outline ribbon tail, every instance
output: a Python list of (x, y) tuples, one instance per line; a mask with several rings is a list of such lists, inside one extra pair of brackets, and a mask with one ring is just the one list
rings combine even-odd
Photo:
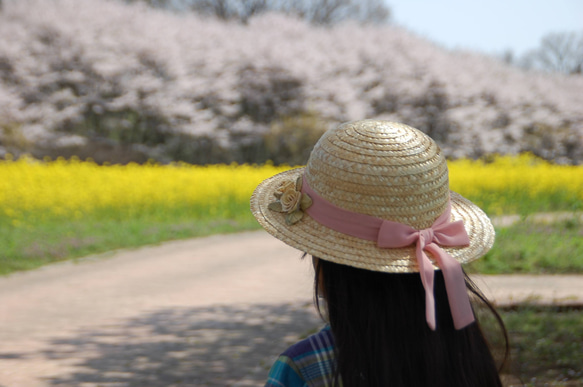
[(455, 328), (459, 330), (464, 328), (476, 320), (475, 319), (469, 298), (466, 287), (464, 274), (460, 263), (435, 244), (431, 244), (425, 248), (432, 253), (438, 261), (439, 266), (443, 274), (450, 308)]
[(428, 325), (431, 330), (435, 331), (436, 327), (435, 301), (434, 298), (434, 269), (429, 259), (423, 250), (424, 241), (422, 236), (419, 237), (416, 248), (416, 253), (421, 279), (425, 292), (425, 304), (426, 320)]

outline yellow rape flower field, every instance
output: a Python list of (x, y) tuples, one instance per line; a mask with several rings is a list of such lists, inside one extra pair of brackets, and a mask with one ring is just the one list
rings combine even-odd
[(13, 162), (9, 161), (0, 163), (0, 208), (4, 216), (11, 220), (12, 225), (25, 227), (28, 223), (58, 218), (69, 219), (81, 219), (89, 214), (122, 219), (146, 214), (163, 218), (167, 212), (185, 211), (196, 219), (202, 217), (222, 218), (239, 217), (247, 205), (251, 193), (258, 182), (267, 177), (290, 168), (269, 166), (256, 167), (245, 165), (222, 165), (198, 166), (179, 164), (162, 166), (157, 164), (100, 166), (92, 162), (85, 162), (74, 159), (68, 161), (61, 159), (47, 163), (25, 158)]
[[(48, 262), (124, 247), (131, 247), (173, 239), (257, 228), (248, 206), (250, 194), (260, 181), (290, 167), (235, 165), (196, 166), (184, 164), (160, 165), (151, 163), (143, 165), (136, 164), (101, 166), (89, 161), (72, 160), (40, 161), (25, 157), (17, 160), (0, 161), (0, 248), (4, 253), (0, 258), (0, 274), (36, 267)], [(583, 167), (553, 165), (528, 155), (515, 157), (498, 157), (487, 163), (480, 161), (460, 160), (449, 163), (451, 188), (480, 205), (491, 215), (515, 213), (522, 214), (545, 211), (577, 211), (583, 207)]]
[(448, 163), (451, 189), (461, 194), (481, 206), (491, 216), (516, 213), (523, 215), (544, 211), (578, 211), (583, 209), (583, 166), (568, 166), (552, 164), (528, 154), (523, 154), (519, 156), (499, 156), (494, 158), (489, 162), (463, 159)]

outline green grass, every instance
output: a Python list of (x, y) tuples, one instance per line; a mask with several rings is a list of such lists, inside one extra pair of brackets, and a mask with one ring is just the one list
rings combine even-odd
[(510, 274), (514, 273), (535, 274), (583, 273), (583, 222), (574, 218), (569, 220), (560, 221), (553, 223), (539, 223), (527, 220), (521, 221), (511, 227), (503, 228), (497, 228), (495, 246), (483, 257), (467, 266), (467, 271), (488, 274)]
[[(76, 220), (57, 220), (38, 222), (33, 219), (25, 219), (26, 227), (10, 227), (0, 219), (0, 252), (0, 276), (22, 270), (30, 270), (52, 262), (76, 258), (121, 248), (130, 248), (159, 243), (165, 241), (247, 230), (259, 229), (258, 225), (246, 207), (245, 211), (232, 209), (227, 217), (219, 217), (206, 214), (195, 214), (182, 211), (138, 214), (130, 218), (101, 214)], [(527, 219), (509, 227), (497, 229), (496, 243), (488, 255), (466, 266), (469, 273), (499, 274), (519, 273), (538, 274), (583, 273), (583, 223), (573, 219), (549, 224), (537, 223)]]
[(27, 220), (28, 227), (3, 227), (0, 221), (0, 252), (0, 275), (5, 275), (16, 271), (29, 270), (51, 263), (109, 251), (121, 248), (131, 248), (156, 244), (166, 241), (206, 236), (214, 234), (235, 232), (247, 230), (258, 229), (259, 225), (251, 215), (232, 217), (228, 219), (215, 219), (207, 217), (193, 218), (178, 214), (165, 214), (165, 216), (137, 216), (126, 219), (98, 216), (74, 220), (62, 221), (56, 220), (37, 223)]
[[(512, 308), (499, 309), (509, 335), (511, 348), (510, 357), (503, 372), (507, 381), (512, 380), (508, 385), (547, 386), (583, 386), (583, 310), (579, 308), (547, 307), (524, 305)], [(494, 353), (498, 354), (502, 352), (502, 341), (499, 334), (491, 334), (496, 329), (493, 318), (484, 315), (480, 318), (485, 331), (490, 333), (489, 337), (494, 347)]]
[[(121, 212), (117, 209), (104, 209), (78, 219), (61, 219), (44, 214), (22, 215), (18, 225), (14, 225), (11, 220), (0, 213), (0, 276), (16, 271), (33, 269), (52, 262), (76, 258), (121, 248), (130, 248), (160, 243), (164, 241), (256, 229), (260, 229), (249, 210), (247, 202), (241, 203), (234, 200), (225, 200), (217, 210), (204, 207), (150, 208), (140, 209), (133, 212)], [(538, 274), (583, 273), (583, 222), (575, 218), (549, 224), (537, 223), (524, 216), (522, 221), (510, 227), (497, 228), (496, 242), (489, 254), (465, 267), (469, 273), (499, 274), (520, 273)], [(546, 208), (540, 203), (539, 208)]]
[(533, 196), (526, 190), (522, 187), (509, 187), (502, 192), (498, 191), (490, 191), (484, 190), (479, 192), (479, 194), (468, 198), (491, 216), (495, 215), (512, 214), (518, 214), (522, 216), (530, 215), (535, 213), (564, 211), (571, 212), (583, 211), (583, 202), (577, 193), (567, 190), (557, 190), (543, 194)]

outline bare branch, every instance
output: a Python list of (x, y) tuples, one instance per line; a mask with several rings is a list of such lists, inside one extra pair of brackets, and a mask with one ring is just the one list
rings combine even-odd
[(129, 3), (141, 2), (154, 7), (179, 10), (189, 9), (202, 15), (215, 17), (222, 20), (238, 20), (246, 24), (250, 18), (265, 12), (278, 12), (293, 15), (317, 25), (331, 25), (348, 20), (352, 20), (362, 23), (382, 24), (390, 19), (390, 9), (384, 4), (383, 0), (124, 0)]
[(541, 39), (540, 47), (527, 55), (522, 61), (529, 67), (533, 67), (552, 72), (571, 74), (581, 73), (583, 65), (583, 33), (569, 32), (564, 33), (552, 33), (545, 36)]

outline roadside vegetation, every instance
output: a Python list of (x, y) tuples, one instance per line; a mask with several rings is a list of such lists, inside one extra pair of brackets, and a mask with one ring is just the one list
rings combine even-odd
[[(285, 166), (218, 165), (198, 166), (181, 163), (162, 165), (156, 163), (117, 165), (99, 165), (91, 161), (70, 160), (42, 161), (24, 157), (17, 160), (0, 161), (0, 252), (0, 274), (35, 268), (48, 263), (112, 250), (153, 244), (168, 240), (259, 228), (249, 211), (249, 199), (253, 190), (261, 180), (291, 167)], [(546, 211), (565, 211), (571, 213), (581, 210), (583, 199), (583, 167), (553, 165), (528, 155), (516, 157), (497, 157), (487, 161), (458, 160), (450, 162), (451, 188), (480, 205), (491, 217), (517, 213), (525, 220), (498, 230), (497, 244), (485, 258), (477, 261), (472, 268), (487, 273), (583, 273), (583, 268), (581, 223), (576, 219), (540, 224), (528, 221), (530, 214)]]
[[(509, 335), (510, 349), (510, 356), (507, 360), (503, 372), (504, 386), (579, 386), (583, 385), (583, 331), (583, 309), (575, 307), (545, 306), (524, 304), (511, 307), (497, 308), (504, 322)], [(494, 353), (500, 360), (504, 351), (502, 336), (493, 317), (487, 311), (479, 311), (482, 326), (490, 341)]]
[(254, 188), (260, 181), (289, 167), (233, 165), (201, 166), (178, 164), (164, 166), (156, 164), (136, 164), (100, 166), (92, 162), (61, 159), (51, 162), (23, 158), (16, 161), (0, 161), (0, 252), (0, 274), (7, 274), (14, 271), (32, 269), (48, 263), (117, 249), (158, 243), (167, 240), (254, 229), (257, 225), (249, 211), (249, 198)]
[(495, 246), (482, 258), (470, 264), (468, 270), (474, 272), (485, 274), (554, 274), (583, 273), (583, 215), (575, 216), (559, 221), (552, 221), (553, 214), (549, 214), (549, 220), (536, 221), (526, 218), (509, 227), (498, 227)]

